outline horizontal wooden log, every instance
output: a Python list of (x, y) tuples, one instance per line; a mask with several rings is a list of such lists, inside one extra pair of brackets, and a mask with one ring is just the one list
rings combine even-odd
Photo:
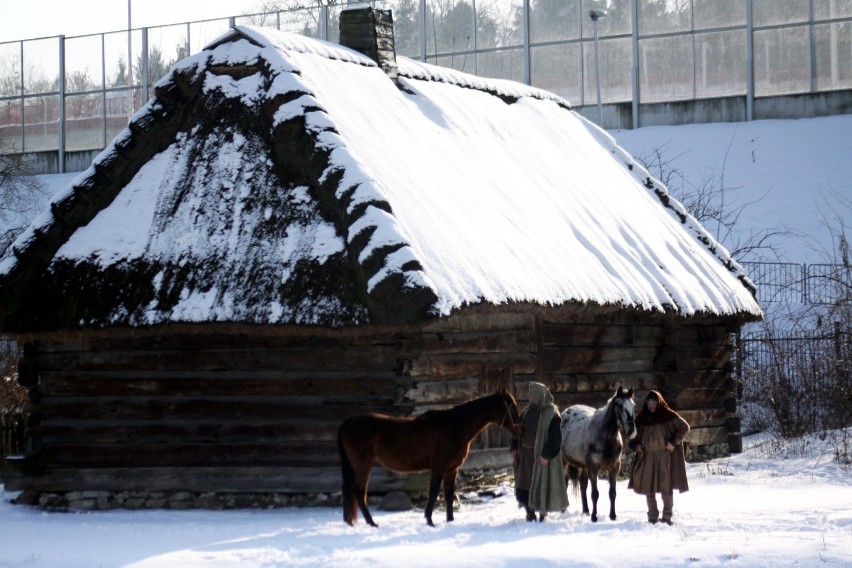
[(544, 382), (553, 393), (577, 393), (603, 391), (614, 391), (620, 386), (633, 389), (638, 393), (642, 391), (646, 392), (651, 389), (669, 389), (682, 390), (686, 388), (722, 388), (733, 389), (730, 375), (722, 371), (706, 371), (671, 373), (657, 371), (653, 372), (628, 373), (570, 374), (546, 374), (542, 376), (515, 374), (515, 382), (516, 394), (526, 393), (528, 381)]
[(731, 390), (733, 389), (733, 384), (730, 372), (723, 370), (716, 369), (712, 370), (703, 370), (683, 371), (665, 374), (665, 379), (658, 384), (669, 384), (678, 389), (691, 388), (725, 388)]
[(726, 426), (728, 418), (728, 414), (724, 408), (708, 408), (706, 409), (690, 409), (678, 410), (679, 414), (683, 417), (692, 428), (700, 428)]
[[(98, 468), (55, 468), (29, 481), (28, 488), (42, 492), (97, 491), (121, 492), (125, 491), (166, 492), (188, 491), (195, 492), (240, 493), (331, 493), (340, 491), (341, 475), (339, 466), (291, 467), (268, 467), (247, 466), (243, 467), (159, 467), (137, 468), (120, 467)], [(376, 466), (371, 474), (370, 492), (375, 493), (404, 488), (407, 482), (404, 477), (386, 472), (383, 468)]]
[(724, 408), (725, 400), (731, 394), (728, 390), (722, 387), (717, 388), (687, 388), (675, 393), (674, 397), (666, 399), (675, 409), (688, 409), (710, 407), (719, 407)]
[(723, 370), (730, 371), (733, 351), (726, 346), (712, 345), (670, 348), (661, 352), (654, 360), (654, 369), (675, 372), (680, 372), (706, 370)]
[(248, 466), (328, 466), (340, 463), (336, 443), (315, 441), (306, 443), (301, 442), (270, 444), (222, 444), (218, 443), (202, 444), (181, 443), (161, 444), (133, 444), (99, 445), (81, 443), (75, 444), (45, 446), (39, 456), (46, 468), (63, 467), (157, 467)]
[(188, 371), (180, 372), (136, 371), (84, 372), (46, 371), (41, 374), (39, 385), (42, 396), (72, 396), (235, 396), (258, 395), (281, 396), (344, 396), (391, 399), (399, 378), (394, 372), (354, 373), (334, 373), (316, 374), (308, 372), (284, 373), (276, 371), (256, 372), (202, 372)]
[(686, 442), (693, 447), (698, 446), (720, 444), (728, 442), (728, 430), (723, 426), (720, 427), (692, 428), (687, 437)]
[[(205, 492), (226, 493), (335, 493), (340, 491), (341, 474), (339, 465), (311, 466), (263, 466), (250, 465), (238, 467), (231, 466), (211, 467), (104, 467), (82, 468), (53, 468), (43, 474), (28, 481), (26, 487), (32, 490), (48, 492), (85, 491)], [(402, 474), (389, 471), (376, 464), (370, 475), (369, 494), (381, 494), (399, 490), (425, 494), (428, 487), (428, 473)], [(507, 450), (472, 451), (461, 469), (467, 471), (508, 467), (511, 459)]]
[(469, 332), (519, 330), (533, 330), (535, 326), (535, 316), (531, 313), (512, 313), (490, 310), (484, 310), (491, 313), (474, 313), (470, 309), (466, 312), (458, 313), (446, 318), (440, 318), (428, 323), (424, 326), (424, 331), (428, 333), (463, 332)]
[(577, 405), (583, 405), (590, 406), (594, 408), (600, 408), (604, 406), (613, 393), (600, 391), (601, 392), (570, 393), (562, 393), (554, 394), (554, 400), (561, 412), (570, 406)]
[(129, 444), (208, 443), (237, 444), (255, 444), (287, 442), (335, 442), (339, 426), (343, 422), (337, 416), (320, 416), (313, 420), (295, 420), (284, 415), (277, 421), (244, 419), (240, 420), (207, 420), (203, 421), (169, 420), (148, 421), (72, 420), (44, 422), (34, 430), (41, 436), (42, 444), (46, 446), (81, 443), (104, 445)]
[(341, 421), (346, 418), (369, 411), (391, 414), (404, 414), (411, 406), (399, 406), (386, 399), (357, 398), (348, 400), (312, 397), (115, 397), (90, 398), (65, 397), (41, 399), (37, 412), (43, 424), (52, 420), (167, 420), (171, 419), (202, 420), (218, 417), (223, 420), (244, 419), (252, 420), (275, 419), (282, 417), (293, 419), (314, 418), (321, 415), (338, 417)]
[(576, 347), (585, 347), (654, 346), (660, 344), (665, 330), (657, 326), (625, 325), (613, 325), (593, 324), (589, 325), (575, 324), (563, 324), (544, 322), (541, 329), (542, 343), (545, 348)]
[(182, 371), (233, 371), (262, 370), (287, 372), (294, 371), (347, 371), (377, 372), (390, 371), (399, 368), (400, 350), (383, 346), (372, 346), (360, 348), (317, 348), (288, 350), (282, 349), (227, 349), (191, 352), (171, 350), (155, 351), (131, 351), (42, 353), (38, 359), (39, 371), (110, 371), (133, 370)]
[(440, 355), (425, 355), (411, 362), (410, 375), (417, 380), (427, 377), (431, 377), (437, 379), (475, 377), (480, 376), (482, 368), (498, 368), (513, 367), (517, 373), (533, 373), (536, 368), (536, 355), (531, 353), (506, 353), (478, 354), (472, 353), (470, 354)]
[(573, 393), (606, 392), (611, 396), (620, 386), (626, 389), (632, 388), (636, 391), (656, 388), (665, 378), (665, 373), (602, 373), (600, 374), (553, 375), (546, 375), (541, 377), (529, 376), (515, 376), (515, 383), (516, 392), (520, 397), (521, 393), (526, 394), (529, 382), (534, 381), (544, 383), (552, 393)]
[(523, 329), (521, 330), (456, 332), (428, 333), (407, 339), (402, 344), (403, 351), (411, 356), (436, 354), (473, 353), (481, 354), (496, 353), (530, 353), (536, 351), (537, 343), (535, 333), (531, 330)]
[(552, 349), (544, 349), (539, 353), (541, 372), (546, 375), (555, 374), (563, 374), (637, 372), (650, 372), (655, 370), (653, 362), (657, 352), (656, 347), (643, 347), (618, 347), (598, 348), (588, 347)]
[(476, 377), (457, 380), (425, 381), (418, 381), (410, 388), (405, 391), (404, 399), (418, 406), (440, 404), (456, 404), (476, 398), (480, 395), (480, 381)]
[[(705, 411), (708, 417), (712, 415), (714, 420), (719, 419), (717, 413), (730, 414), (729, 410), (725, 407), (726, 391), (719, 389), (688, 388), (666, 397), (667, 402), (680, 413), (691, 411), (700, 413)], [(560, 392), (554, 393), (555, 401), (561, 410), (572, 404), (582, 404), (595, 407), (602, 407), (614, 393), (614, 391), (591, 391), (589, 392)], [(647, 390), (635, 392), (634, 398), (638, 409), (642, 406)]]
[(388, 345), (411, 334), (419, 334), (419, 330), (378, 326), (338, 330), (310, 327), (286, 326), (256, 326), (237, 324), (172, 324), (147, 328), (90, 330), (39, 335), (37, 346), (38, 352), (77, 352), (84, 351), (99, 352), (122, 351), (204, 351), (224, 349), (277, 349), (321, 347), (346, 347), (380, 345)]

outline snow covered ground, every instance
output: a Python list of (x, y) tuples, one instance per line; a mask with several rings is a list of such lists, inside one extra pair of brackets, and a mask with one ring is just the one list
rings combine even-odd
[(595, 524), (578, 512), (578, 499), (573, 498), (566, 514), (552, 514), (544, 524), (525, 523), (507, 485), (499, 497), (464, 504), (451, 525), (443, 522), (443, 511), (436, 512), (436, 528), (427, 528), (421, 510), (397, 513), (372, 510), (380, 528), (374, 530), (361, 521), (353, 529), (343, 523), (340, 509), (322, 508), (228, 511), (119, 511), (53, 514), (7, 502), (14, 494), (3, 492), (0, 512), (0, 567), (179, 567), (406, 566), (498, 567), (505, 566), (769, 566), (852, 566), (852, 468), (834, 463), (832, 444), (815, 439), (796, 443), (782, 452), (766, 439), (749, 437), (743, 454), (707, 463), (687, 464), (691, 491), (675, 495), (675, 526), (651, 525), (645, 521), (644, 498), (627, 490), (625, 481), (618, 484), (617, 521), (606, 518)]

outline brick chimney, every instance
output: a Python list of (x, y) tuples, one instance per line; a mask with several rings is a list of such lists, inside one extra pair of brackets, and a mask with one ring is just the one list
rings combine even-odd
[(340, 15), (340, 26), (339, 43), (344, 46), (355, 50), (373, 59), (392, 80), (397, 81), (398, 72), (395, 54), (393, 20), (391, 10), (383, 10), (366, 7), (365, 8), (349, 9), (342, 11)]

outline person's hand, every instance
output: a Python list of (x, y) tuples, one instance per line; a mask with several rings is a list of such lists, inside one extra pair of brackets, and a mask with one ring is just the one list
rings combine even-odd
[(517, 459), (518, 454), (517, 450), (513, 449), (509, 451), (513, 461), (516, 461)]
[(635, 453), (640, 455), (644, 452), (644, 448), (642, 444), (637, 444), (634, 449)]
[(667, 442), (666, 445), (666, 450), (670, 453), (674, 451), (675, 447), (671, 442)]
[(543, 466), (547, 466), (549, 463), (549, 459), (545, 458), (540, 456), (538, 459), (540, 465)]

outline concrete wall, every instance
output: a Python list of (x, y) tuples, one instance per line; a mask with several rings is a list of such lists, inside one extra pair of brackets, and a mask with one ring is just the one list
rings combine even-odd
[[(26, 164), (26, 170), (30, 175), (51, 174), (61, 173), (59, 166), (59, 152), (53, 151), (28, 152), (20, 155)], [(66, 152), (65, 159), (65, 172), (67, 173), (84, 171), (89, 167), (94, 159), (103, 149), (93, 149), (70, 152)]]
[[(677, 125), (722, 122), (743, 122), (747, 120), (746, 99), (745, 95), (719, 98), (644, 104), (639, 104), (639, 126)], [(754, 100), (752, 115), (753, 120), (810, 118), (824, 116), (852, 114), (852, 90), (758, 98)], [(632, 102), (602, 105), (602, 121), (605, 129), (633, 129)], [(59, 173), (58, 151), (29, 152), (22, 156), (28, 161), (28, 169), (33, 175)], [(85, 170), (102, 149), (66, 152), (65, 172), (77, 172)], [(598, 110), (596, 105), (575, 108), (579, 113), (593, 122), (598, 123)]]
[[(745, 95), (719, 98), (644, 104), (639, 105), (639, 127), (722, 122), (743, 122), (747, 120), (747, 103)], [(758, 98), (753, 101), (752, 120), (809, 118), (825, 116), (852, 114), (852, 90)], [(632, 102), (603, 105), (602, 110), (603, 126), (608, 129), (633, 129)], [(583, 116), (597, 123), (597, 106), (574, 107)]]

